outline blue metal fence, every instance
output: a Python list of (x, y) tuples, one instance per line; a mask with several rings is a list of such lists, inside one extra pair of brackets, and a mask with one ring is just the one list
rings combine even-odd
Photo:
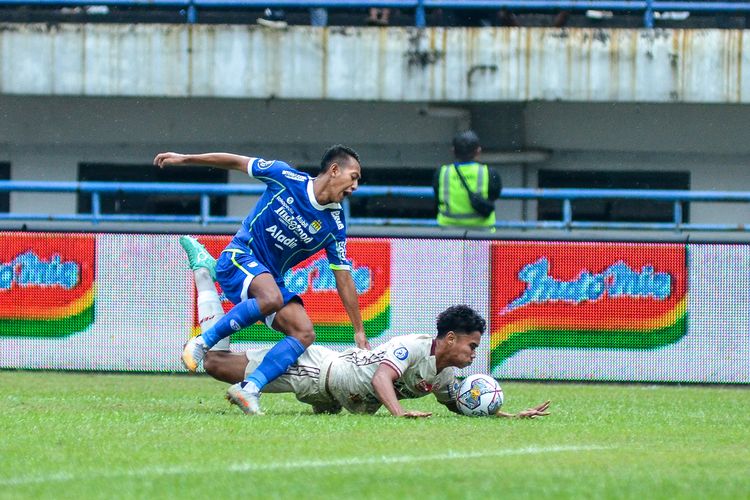
[(750, 12), (750, 2), (742, 1), (735, 2), (706, 0), (700, 1), (628, 0), (0, 0), (0, 6), (76, 6), (101, 5), (127, 7), (153, 7), (176, 8), (184, 10), (187, 23), (197, 23), (199, 9), (224, 9), (229, 8), (252, 9), (271, 7), (282, 8), (302, 8), (319, 7), (339, 9), (379, 7), (400, 8), (414, 10), (415, 26), (421, 28), (426, 26), (426, 12), (430, 9), (506, 9), (512, 11), (585, 11), (590, 9), (642, 13), (645, 27), (651, 29), (654, 25), (654, 12), (683, 11), (694, 13), (743, 13)]
[[(501, 199), (524, 200), (560, 200), (562, 204), (562, 218), (556, 221), (499, 220), (495, 227), (503, 229), (597, 229), (683, 231), (716, 231), (749, 232), (750, 225), (734, 223), (716, 224), (683, 222), (683, 208), (685, 203), (698, 202), (723, 203), (750, 203), (750, 192), (723, 192), (663, 190), (554, 189), (504, 188)], [(68, 221), (98, 223), (106, 222), (171, 223), (191, 223), (203, 225), (239, 223), (243, 217), (211, 215), (210, 203), (211, 197), (236, 195), (258, 196), (266, 189), (264, 184), (215, 185), (211, 184), (77, 182), (15, 181), (0, 181), (0, 192), (76, 193), (91, 195), (91, 212), (70, 214), (50, 213), (0, 213), (0, 221)], [(673, 205), (673, 219), (669, 222), (599, 222), (574, 220), (572, 201), (587, 200), (645, 200), (667, 202)], [(117, 193), (191, 195), (200, 197), (200, 213), (193, 215), (148, 214), (115, 214), (101, 213), (101, 195)], [(434, 199), (432, 187), (362, 186), (354, 193), (353, 197), (373, 197), (396, 196), (410, 198)], [(349, 202), (344, 201), (344, 210), (350, 225), (378, 225), (429, 227), (437, 225), (435, 219), (411, 218), (373, 218), (353, 217), (349, 216)]]

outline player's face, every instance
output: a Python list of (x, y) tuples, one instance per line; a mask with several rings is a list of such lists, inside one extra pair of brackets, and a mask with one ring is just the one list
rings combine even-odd
[(338, 167), (332, 180), (333, 184), (334, 197), (334, 201), (341, 202), (345, 198), (353, 193), (358, 187), (359, 182), (361, 178), (361, 167), (358, 161), (350, 157), (340, 163), (334, 164)]
[(464, 368), (470, 365), (476, 356), (476, 352), (481, 340), (481, 334), (478, 330), (469, 334), (457, 334), (449, 332), (447, 340), (449, 344), (450, 361), (448, 365), (460, 368)]

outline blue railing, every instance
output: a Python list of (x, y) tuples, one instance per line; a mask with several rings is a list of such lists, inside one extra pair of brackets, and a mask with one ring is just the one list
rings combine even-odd
[[(501, 200), (559, 200), (563, 203), (561, 220), (552, 221), (500, 220), (495, 224), (498, 229), (597, 229), (683, 231), (715, 231), (750, 232), (750, 225), (735, 223), (683, 223), (683, 204), (694, 202), (727, 203), (750, 203), (750, 192), (724, 192), (661, 190), (556, 189), (504, 188)], [(263, 184), (212, 184), (76, 182), (0, 181), (0, 192), (77, 193), (91, 195), (91, 212), (71, 214), (49, 213), (0, 213), (0, 221), (65, 221), (98, 223), (109, 222), (168, 223), (191, 223), (203, 225), (239, 223), (243, 217), (211, 215), (210, 205), (211, 197), (235, 195), (258, 196), (266, 189)], [(672, 203), (673, 215), (671, 222), (606, 222), (578, 221), (573, 218), (573, 200), (646, 200)], [(200, 213), (195, 215), (134, 214), (115, 214), (101, 213), (101, 195), (120, 193), (200, 196)], [(362, 186), (354, 193), (353, 197), (374, 197), (395, 196), (409, 198), (434, 199), (432, 187)], [(411, 218), (376, 218), (350, 217), (349, 202), (344, 201), (344, 210), (350, 225), (378, 225), (432, 227), (437, 225), (435, 219)]]
[(644, 27), (651, 29), (654, 25), (654, 12), (683, 11), (694, 13), (727, 13), (750, 12), (750, 2), (739, 1), (735, 2), (717, 1), (611, 0), (360, 0), (161, 0), (0, 0), (0, 6), (81, 6), (94, 5), (177, 8), (184, 10), (187, 23), (197, 23), (199, 9), (214, 9), (237, 8), (254, 9), (270, 7), (283, 8), (302, 8), (319, 7), (339, 9), (381, 7), (413, 9), (415, 13), (415, 26), (421, 28), (426, 26), (426, 12), (430, 9), (506, 9), (512, 11), (584, 11), (588, 9), (643, 13)]

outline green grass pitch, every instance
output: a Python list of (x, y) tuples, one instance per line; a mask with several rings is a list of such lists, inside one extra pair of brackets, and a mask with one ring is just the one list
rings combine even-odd
[(750, 391), (745, 387), (693, 387), (628, 385), (503, 383), (508, 412), (552, 399), (551, 416), (531, 421), (460, 417), (443, 409), (430, 397), (405, 403), (405, 407), (435, 412), (429, 420), (392, 419), (383, 409), (376, 416), (316, 416), (288, 395), (265, 395), (262, 400), (267, 415), (248, 418), (222, 400), (225, 385), (203, 376), (113, 375), (0, 371), (0, 498), (460, 498), (748, 498), (750, 494)]

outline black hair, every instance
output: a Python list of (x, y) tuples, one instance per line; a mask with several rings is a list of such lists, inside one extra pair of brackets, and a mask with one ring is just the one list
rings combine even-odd
[(455, 157), (460, 161), (466, 161), (473, 160), (476, 153), (480, 145), (479, 137), (473, 130), (466, 130), (455, 135), (452, 142)]
[(359, 155), (352, 149), (346, 146), (340, 144), (336, 144), (327, 149), (323, 155), (320, 166), (320, 173), (325, 173), (332, 164), (350, 157), (354, 159), (359, 163), (360, 162)]
[(457, 334), (470, 334), (476, 331), (480, 331), (480, 334), (484, 333), (486, 326), (486, 322), (484, 318), (467, 305), (455, 305), (450, 307), (438, 315), (437, 320), (437, 337), (442, 339), (450, 330)]

